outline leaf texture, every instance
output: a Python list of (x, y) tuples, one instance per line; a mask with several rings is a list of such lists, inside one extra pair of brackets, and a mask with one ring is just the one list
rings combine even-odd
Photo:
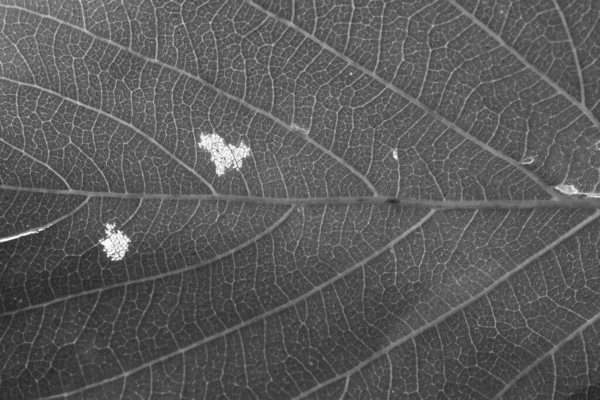
[(230, 398), (253, 399), (600, 399), (600, 161), (600, 3), (594, 0), (286, 1), (43, 1), (1, 0), (0, 17), (0, 399)]

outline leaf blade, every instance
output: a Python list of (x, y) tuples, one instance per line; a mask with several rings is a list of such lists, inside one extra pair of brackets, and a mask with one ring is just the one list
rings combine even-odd
[[(0, 243), (0, 360), (1, 370), (0, 397), (19, 398), (124, 396), (285, 398), (323, 396), (493, 398), (593, 394), (597, 383), (598, 279), (596, 187), (599, 175), (595, 144), (600, 138), (595, 108), (594, 24), (576, 4), (509, 5), (507, 24), (522, 24), (519, 37), (498, 25), (503, 3), (489, 8), (464, 2), (366, 4), (295, 8), (259, 1), (153, 6), (65, 3), (60, 9), (39, 4), (0, 6), (3, 45), (0, 114), (0, 153), (8, 174), (1, 174), (3, 237), (46, 226), (44, 231)], [(215, 132), (230, 149), (248, 145), (250, 155), (235, 167), (220, 169), (198, 145), (201, 137)], [(131, 239), (122, 259), (111, 259), (100, 249), (107, 225)], [(536, 57), (547, 44), (566, 67)], [(561, 193), (554, 188), (573, 187), (582, 198)], [(540, 46), (526, 46), (530, 37), (539, 39)]]

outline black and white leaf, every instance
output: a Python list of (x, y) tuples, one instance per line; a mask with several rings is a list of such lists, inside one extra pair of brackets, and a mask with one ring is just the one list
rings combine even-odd
[(1, 0), (0, 13), (0, 399), (230, 398), (253, 399), (319, 398), (336, 399), (600, 399), (600, 21), (600, 2), (593, 0), (285, 1)]

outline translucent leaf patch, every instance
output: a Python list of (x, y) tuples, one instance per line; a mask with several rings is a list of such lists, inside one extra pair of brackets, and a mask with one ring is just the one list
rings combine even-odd
[(118, 230), (114, 231), (115, 225), (110, 223), (105, 225), (105, 232), (106, 238), (100, 241), (100, 243), (103, 247), (106, 254), (112, 261), (118, 261), (123, 259), (129, 247), (131, 240), (122, 231)]
[(239, 170), (241, 169), (243, 159), (250, 155), (250, 148), (242, 142), (239, 146), (228, 144), (218, 135), (216, 134), (205, 135), (203, 134), (199, 143), (198, 144), (201, 149), (208, 151), (211, 155), (211, 160), (215, 165), (216, 169), (216, 173), (219, 177), (232, 168)]

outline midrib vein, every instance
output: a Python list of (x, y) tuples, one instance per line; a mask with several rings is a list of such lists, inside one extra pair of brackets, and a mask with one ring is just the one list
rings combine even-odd
[(266, 204), (295, 205), (332, 205), (363, 204), (440, 209), (441, 210), (470, 209), (531, 209), (540, 208), (593, 209), (600, 209), (600, 198), (590, 198), (566, 197), (559, 199), (501, 200), (436, 200), (401, 198), (390, 196), (336, 197), (294, 198), (287, 198), (265, 197), (225, 194), (208, 195), (200, 194), (155, 194), (133, 193), (114, 193), (79, 190), (70, 190), (35, 188), (24, 188), (7, 185), (0, 185), (0, 190), (10, 190), (22, 192), (40, 193), (58, 195), (73, 195), (102, 198), (152, 199), (163, 200), (198, 201), (224, 201)]

